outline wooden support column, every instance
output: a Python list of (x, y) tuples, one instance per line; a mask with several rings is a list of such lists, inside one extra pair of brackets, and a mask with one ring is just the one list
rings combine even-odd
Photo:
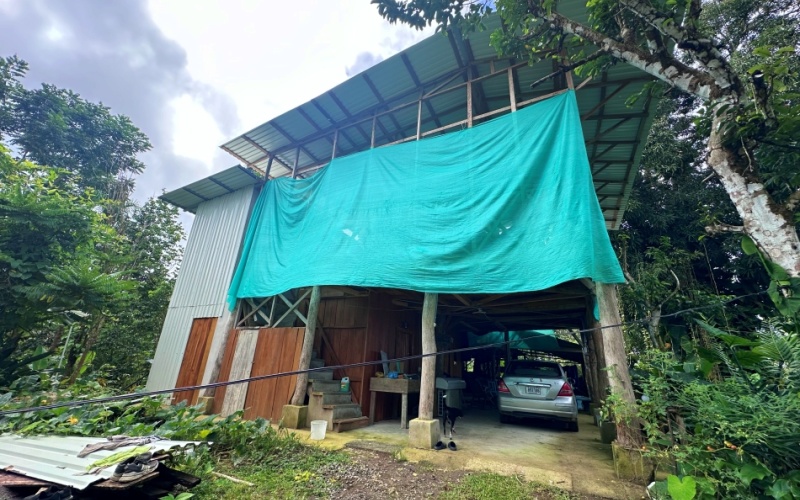
[(297, 177), (297, 172), (299, 164), (300, 147), (298, 147), (296, 151), (294, 164), (292, 170), (292, 179), (298, 178)]
[(504, 338), (506, 350), (506, 355), (505, 368), (506, 366), (507, 368), (511, 358), (511, 348), (509, 340), (510, 340), (508, 330), (504, 331)]
[[(298, 370), (306, 370), (310, 367), (316, 327), (321, 293), (320, 286), (314, 286), (312, 289), (305, 332), (299, 363)], [(294, 394), (291, 401), (291, 405), (300, 406), (304, 404), (307, 390), (308, 378), (308, 372), (298, 374)]]
[(514, 112), (517, 110), (517, 102), (514, 83), (514, 68), (510, 66), (507, 70), (508, 74), (508, 82), (509, 92), (511, 111)]
[[(419, 419), (433, 420), (433, 413), (435, 394), (435, 380), (436, 356), (427, 356), (422, 359), (422, 367), (420, 393), (419, 414)], [(425, 293), (422, 314), (422, 348), (423, 354), (436, 354), (435, 328), (435, 321), (438, 298), (438, 294), (432, 293)]]
[[(608, 382), (611, 392), (617, 395), (630, 405), (635, 405), (635, 398), (628, 366), (628, 362), (625, 348), (617, 295), (616, 285), (596, 283), (596, 292), (600, 313), (600, 322), (601, 330), (596, 330), (592, 333), (602, 340), (602, 356), (601, 360), (608, 374)], [(617, 420), (617, 442), (623, 446), (638, 448), (642, 442), (642, 437), (636, 420), (624, 422)]]

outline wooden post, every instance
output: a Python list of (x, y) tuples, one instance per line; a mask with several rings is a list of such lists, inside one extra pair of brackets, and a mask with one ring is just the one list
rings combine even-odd
[(421, 129), (422, 109), (423, 101), (422, 103), (423, 97), (421, 93), (418, 103), (417, 117), (416, 140), (421, 140)]
[(292, 171), (292, 179), (295, 179), (297, 176), (297, 170), (299, 165), (300, 147), (298, 147), (296, 151), (295, 159)]
[[(619, 307), (616, 289), (616, 285), (596, 283), (596, 292), (600, 313), (600, 325), (603, 329), (592, 332), (602, 340), (603, 353), (600, 361), (605, 363), (602, 368), (608, 369), (608, 382), (611, 392), (618, 395), (623, 401), (631, 406), (635, 406), (635, 398), (629, 371), (619, 311)], [(617, 420), (617, 442), (623, 446), (631, 448), (638, 448), (642, 443), (642, 437), (636, 419), (630, 419), (626, 422)]]
[(508, 80), (509, 92), (511, 111), (514, 112), (517, 110), (517, 101), (515, 92), (514, 81), (514, 71), (513, 67), (509, 67), (507, 71), (508, 71)]
[[(433, 420), (433, 413), (435, 394), (435, 378), (436, 356), (427, 356), (422, 359), (422, 367), (420, 391), (419, 416), (420, 419)], [(432, 293), (425, 293), (422, 314), (422, 348), (423, 354), (436, 354), (435, 329), (435, 321), (438, 298), (438, 294)]]
[[(314, 341), (321, 292), (319, 286), (313, 286), (311, 294), (306, 326), (299, 363), (298, 370), (307, 370), (310, 366)], [(308, 372), (298, 374), (294, 394), (291, 401), (291, 405), (300, 406), (304, 404), (307, 390), (308, 378)]]
[(509, 333), (506, 329), (506, 331), (504, 331), (504, 338), (506, 350), (506, 354), (505, 367), (507, 368), (511, 358), (511, 349), (509, 340)]
[(268, 180), (270, 179), (270, 174), (272, 166), (274, 159), (274, 155), (270, 155), (268, 161), (268, 162), (265, 173), (265, 179)]

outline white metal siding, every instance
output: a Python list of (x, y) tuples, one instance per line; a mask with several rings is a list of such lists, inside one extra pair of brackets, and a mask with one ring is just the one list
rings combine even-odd
[(238, 259), (254, 196), (254, 188), (251, 186), (201, 204), (198, 208), (188, 240), (180, 270), (164, 323), (147, 384), (148, 391), (173, 388), (177, 378), (193, 319), (205, 317), (222, 317), (225, 310), (227, 293)]

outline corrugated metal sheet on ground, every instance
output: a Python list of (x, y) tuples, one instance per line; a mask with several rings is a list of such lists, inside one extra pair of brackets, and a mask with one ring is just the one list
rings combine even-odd
[(226, 296), (238, 258), (242, 239), (254, 197), (254, 187), (247, 187), (235, 192), (201, 204), (197, 208), (196, 215), (186, 248), (180, 272), (171, 299), (147, 384), (149, 390), (172, 388), (176, 382), (193, 318), (219, 317), (223, 314)]
[[(24, 437), (12, 435), (2, 435), (0, 439), (0, 469), (20, 474), (42, 480), (83, 490), (95, 482), (110, 478), (114, 470), (113, 466), (107, 468), (94, 475), (77, 475), (87, 471), (90, 465), (96, 461), (122, 451), (134, 448), (134, 446), (121, 447), (115, 450), (104, 450), (93, 453), (83, 458), (76, 456), (86, 445), (107, 441), (101, 437), (82, 437), (44, 436)], [(196, 445), (200, 442), (162, 440), (151, 443), (153, 453), (161, 452), (175, 448), (184, 448), (190, 445)]]

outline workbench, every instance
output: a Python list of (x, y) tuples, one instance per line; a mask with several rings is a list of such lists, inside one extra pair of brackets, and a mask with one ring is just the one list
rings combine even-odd
[(408, 429), (408, 393), (420, 393), (420, 380), (400, 379), (395, 379), (372, 377), (370, 380), (370, 389), (371, 393), (369, 417), (369, 422), (371, 426), (374, 422), (376, 393), (381, 392), (386, 393), (401, 394), (402, 398), (401, 407), (401, 429)]

